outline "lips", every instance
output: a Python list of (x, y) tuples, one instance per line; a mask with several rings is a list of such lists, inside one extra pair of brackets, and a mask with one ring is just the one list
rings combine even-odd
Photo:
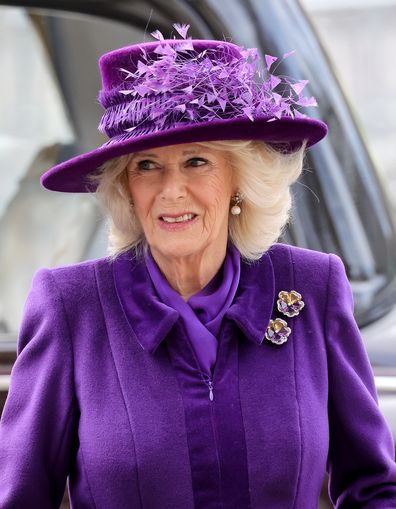
[(189, 213), (191, 214), (187, 214), (180, 216), (173, 217), (169, 216), (166, 216), (160, 217), (160, 221), (168, 223), (175, 223), (192, 221), (197, 218), (197, 214)]
[(195, 218), (196, 215), (198, 215), (191, 211), (185, 211), (187, 212), (173, 213), (164, 213), (159, 215), (158, 218), (161, 219), (164, 217), (176, 218), (179, 217), (189, 214), (193, 214)]
[(160, 218), (158, 220), (158, 224), (160, 228), (166, 231), (171, 232), (178, 232), (186, 230), (192, 228), (199, 220), (199, 216), (195, 215), (192, 219), (180, 221), (166, 221)]

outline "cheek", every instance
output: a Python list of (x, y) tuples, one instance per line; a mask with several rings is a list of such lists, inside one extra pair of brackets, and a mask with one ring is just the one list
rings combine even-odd
[(229, 201), (231, 194), (231, 180), (226, 176), (222, 174), (214, 177), (210, 185), (210, 193), (212, 197), (212, 200), (217, 209), (221, 210), (225, 208)]
[(142, 194), (142, 189), (144, 189), (144, 185), (139, 177), (132, 175), (128, 177), (128, 184), (129, 192), (133, 200), (136, 201), (138, 197)]
[(223, 221), (223, 218), (228, 215), (229, 203), (230, 205), (231, 192), (230, 183), (220, 178), (214, 178), (209, 185), (202, 189), (204, 198), (207, 206), (206, 205), (207, 218), (208, 222)]
[(139, 218), (144, 218), (149, 211), (152, 201), (152, 186), (137, 177), (129, 179), (129, 192), (132, 200), (134, 204), (134, 208)]

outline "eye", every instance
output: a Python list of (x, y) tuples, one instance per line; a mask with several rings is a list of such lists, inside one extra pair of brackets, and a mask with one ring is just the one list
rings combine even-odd
[(155, 164), (153, 161), (149, 160), (142, 160), (137, 163), (137, 166), (139, 170), (150, 170), (154, 168), (152, 167), (156, 165)]
[(206, 159), (198, 157), (196, 157), (189, 159), (187, 162), (187, 164), (189, 164), (195, 167), (203, 166), (204, 165), (208, 163), (208, 162)]

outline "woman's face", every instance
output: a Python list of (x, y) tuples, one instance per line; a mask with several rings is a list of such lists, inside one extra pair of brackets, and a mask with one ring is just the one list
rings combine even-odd
[[(228, 220), (231, 196), (233, 192), (232, 170), (225, 152), (202, 147), (194, 143), (189, 143), (157, 148), (135, 153), (127, 168), (130, 194), (133, 202), (136, 215), (142, 226), (147, 241), (152, 251), (157, 251), (162, 255), (179, 257), (197, 254), (205, 250), (224, 249), (228, 235)], [(193, 216), (184, 217), (179, 223), (181, 215), (192, 214)]]

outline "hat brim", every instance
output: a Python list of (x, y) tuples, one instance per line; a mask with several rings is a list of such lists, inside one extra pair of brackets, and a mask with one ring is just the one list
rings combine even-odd
[(246, 117), (183, 125), (170, 129), (137, 136), (132, 133), (130, 138), (118, 140), (116, 136), (104, 144), (91, 151), (78, 155), (47, 170), (41, 177), (40, 182), (46, 189), (54, 191), (76, 193), (95, 192), (97, 185), (87, 179), (88, 175), (94, 173), (102, 164), (111, 159), (130, 153), (163, 146), (204, 141), (248, 139), (260, 140), (275, 144), (286, 144), (292, 147), (297, 147), (306, 139), (308, 149), (327, 135), (327, 127), (325, 123), (319, 120), (308, 117), (285, 117), (271, 121), (268, 117), (256, 118), (252, 121)]

